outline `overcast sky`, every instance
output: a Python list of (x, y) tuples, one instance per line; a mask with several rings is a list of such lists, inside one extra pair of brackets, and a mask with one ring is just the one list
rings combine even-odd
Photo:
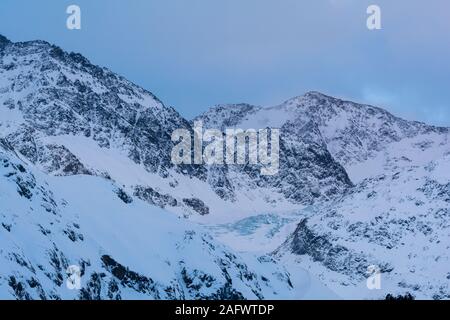
[[(94, 63), (107, 67), (151, 91), (167, 104), (173, 106), (189, 119), (215, 104), (245, 102), (261, 105), (274, 105), (310, 90), (316, 90), (331, 95), (381, 106), (402, 117), (450, 127), (450, 1), (446, 0), (230, 0), (70, 0), (0, 0), (0, 33), (14, 41), (42, 39), (58, 45), (67, 50), (82, 53)], [(366, 10), (369, 4), (378, 4), (382, 11), (382, 30), (369, 31), (366, 26)], [(66, 7), (71, 4), (78, 4), (82, 11), (82, 29), (69, 31), (66, 27)]]

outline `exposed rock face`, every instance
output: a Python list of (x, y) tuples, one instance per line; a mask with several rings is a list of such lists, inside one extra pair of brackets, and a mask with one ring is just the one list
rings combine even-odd
[[(380, 265), (379, 261), (377, 264), (373, 257), (366, 257), (365, 254), (352, 251), (345, 247), (336, 243), (331, 239), (329, 240), (327, 236), (319, 233), (314, 233), (313, 229), (308, 229), (307, 220), (303, 219), (299, 224), (296, 230), (288, 240), (286, 245), (290, 247), (290, 251), (297, 255), (309, 255), (314, 261), (322, 263), (326, 268), (355, 278), (361, 280), (365, 279), (367, 274), (367, 268), (372, 265)], [(390, 272), (393, 268), (388, 265), (382, 265), (381, 272)]]

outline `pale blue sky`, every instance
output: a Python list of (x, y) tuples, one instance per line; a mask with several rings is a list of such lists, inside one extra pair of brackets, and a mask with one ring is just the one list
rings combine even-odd
[[(14, 41), (41, 39), (57, 44), (66, 50), (80, 52), (97, 64), (106, 66), (151, 91), (169, 105), (173, 106), (189, 119), (214, 104), (245, 102), (263, 105), (273, 105), (310, 90), (317, 90), (331, 95), (379, 105), (402, 117), (450, 127), (450, 1), (446, 0), (231, 0), (57, 0), (0, 0), (0, 33)], [(80, 5), (82, 12), (82, 31), (70, 31), (66, 29), (66, 7), (71, 4)], [(369, 31), (366, 27), (366, 9), (369, 4), (378, 4), (382, 10), (382, 31)]]

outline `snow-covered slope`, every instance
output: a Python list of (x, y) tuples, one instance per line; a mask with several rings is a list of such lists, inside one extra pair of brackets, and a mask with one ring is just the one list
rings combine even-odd
[[(289, 296), (294, 293), (287, 273), (267, 257), (239, 256), (214, 240), (200, 228), (158, 208), (126, 194), (105, 178), (83, 175), (64, 177), (49, 177), (19, 160), (10, 146), (0, 139), (0, 298), (5, 299), (131, 299), (249, 299), (278, 298)], [(72, 265), (79, 266), (81, 270), (81, 290), (71, 290), (66, 286), (67, 268)]]
[[(410, 294), (416, 298), (449, 299), (450, 276), (449, 272), (450, 232), (449, 225), (450, 195), (449, 129), (401, 119), (380, 108), (337, 99), (312, 91), (303, 96), (291, 99), (280, 105), (266, 108), (246, 105), (221, 105), (211, 109), (200, 117), (207, 126), (223, 128), (228, 126), (242, 128), (281, 127), (283, 143), (295, 151), (293, 159), (298, 161), (309, 152), (295, 146), (309, 141), (300, 132), (306, 132), (323, 151), (343, 167), (354, 185), (328, 198), (319, 197), (308, 206), (286, 211), (282, 214), (267, 213), (211, 228), (218, 238), (238, 250), (262, 252), (274, 250), (274, 255), (293, 275), (305, 269), (323, 282), (342, 298), (383, 298), (390, 294), (395, 296)], [(375, 264), (382, 272), (382, 289), (370, 291), (366, 286), (367, 268)], [(331, 182), (319, 174), (319, 179), (312, 184), (322, 193)], [(318, 164), (318, 157), (306, 163)], [(310, 168), (309, 173), (321, 172)], [(302, 162), (301, 167), (309, 167)]]
[(183, 215), (208, 213), (208, 206), (198, 198), (202, 195), (212, 203), (222, 200), (208, 185), (204, 168), (200, 166), (174, 166), (170, 160), (172, 147), (171, 134), (175, 129), (191, 127), (173, 108), (165, 106), (154, 95), (106, 69), (93, 65), (80, 54), (68, 53), (43, 41), (13, 43), (3, 39), (0, 52), (0, 136), (6, 139), (24, 159), (51, 175), (91, 174), (106, 177), (124, 186), (128, 191), (151, 203)]
[[(322, 280), (340, 296), (352, 298), (384, 298), (388, 293), (396, 296), (409, 294), (418, 299), (450, 299), (450, 153), (441, 159), (430, 162), (425, 166), (414, 166), (404, 167), (394, 174), (384, 174), (366, 179), (349, 194), (338, 200), (316, 207), (315, 214), (303, 219), (288, 239), (275, 253), (286, 264), (295, 262)], [(380, 268), (382, 281), (380, 290), (369, 291), (366, 286), (367, 270), (372, 264)]]
[[(173, 108), (166, 106), (151, 93), (106, 69), (93, 65), (81, 55), (66, 52), (43, 41), (13, 43), (0, 35), (0, 235), (1, 239), (0, 296), (25, 298), (312, 298), (375, 298), (409, 293), (418, 298), (448, 298), (450, 276), (448, 268), (450, 241), (449, 223), (450, 161), (449, 129), (401, 119), (380, 108), (338, 99), (316, 92), (311, 92), (273, 107), (260, 107), (247, 104), (220, 105), (199, 116), (205, 128), (280, 129), (280, 173), (272, 176), (261, 175), (258, 165), (230, 166), (173, 165), (170, 160), (173, 130), (183, 128), (192, 130), (193, 123), (182, 118)], [(81, 265), (85, 284), (80, 292), (67, 290), (64, 283), (66, 266)], [(381, 290), (369, 291), (364, 283), (368, 265), (377, 265), (383, 273)], [(253, 258), (272, 252), (272, 258)], [(274, 263), (287, 267), (288, 273)]]

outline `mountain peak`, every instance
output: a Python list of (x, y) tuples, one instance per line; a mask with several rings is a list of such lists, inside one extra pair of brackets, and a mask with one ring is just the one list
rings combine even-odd
[(323, 102), (325, 101), (329, 101), (333, 102), (341, 100), (325, 94), (324, 94), (318, 91), (308, 91), (302, 95), (296, 96), (289, 99), (283, 102), (280, 106), (293, 105), (297, 105), (297, 106), (306, 104), (305, 103), (305, 102), (309, 102), (308, 104), (313, 101)]
[(309, 91), (304, 94), (303, 97), (312, 98), (333, 98), (333, 97), (326, 95), (318, 91)]
[(0, 46), (6, 45), (11, 43), (11, 41), (7, 38), (4, 36), (0, 34)]

